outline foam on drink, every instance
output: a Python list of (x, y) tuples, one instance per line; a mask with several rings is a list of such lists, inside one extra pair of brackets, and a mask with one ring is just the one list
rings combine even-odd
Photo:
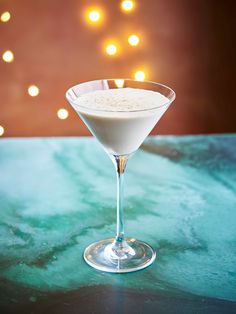
[(139, 148), (143, 141), (150, 132), (161, 117), (168, 107), (169, 99), (157, 92), (146, 90), (131, 88), (123, 88), (119, 89), (114, 89), (100, 90), (89, 92), (78, 97), (73, 106), (93, 134), (103, 145), (108, 152), (114, 155), (130, 154)]

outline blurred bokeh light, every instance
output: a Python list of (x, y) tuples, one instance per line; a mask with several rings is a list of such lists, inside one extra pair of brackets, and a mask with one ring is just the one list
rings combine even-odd
[(0, 125), (0, 135), (1, 137), (4, 133), (4, 127)]
[(131, 34), (128, 38), (128, 41), (131, 46), (137, 46), (139, 44), (140, 40), (138, 36), (134, 34), (132, 36)]
[(14, 59), (14, 55), (12, 51), (9, 50), (5, 51), (2, 55), (2, 57), (3, 61), (4, 61), (8, 63), (12, 62)]
[(128, 12), (134, 9), (135, 3), (134, 1), (130, 0), (125, 0), (121, 2), (121, 6), (122, 10)]
[(0, 18), (2, 22), (8, 22), (10, 20), (11, 16), (10, 12), (6, 11), (7, 12), (2, 13)]
[(93, 9), (90, 13), (89, 11), (89, 18), (91, 22), (98, 22), (100, 18), (100, 13), (98, 11), (94, 10)]
[(32, 85), (28, 87), (28, 94), (33, 97), (34, 97), (38, 96), (39, 92), (39, 88), (37, 86), (33, 85)]
[(99, 7), (87, 7), (84, 13), (87, 24), (94, 26), (98, 26), (102, 24), (104, 20), (104, 14), (103, 10)]
[(108, 44), (107, 44), (105, 49), (107, 54), (112, 56), (117, 54), (118, 49), (116, 44), (112, 43)]
[(135, 80), (140, 81), (144, 81), (146, 79), (146, 75), (144, 71), (143, 70), (139, 70), (135, 72), (134, 76)]
[(57, 111), (57, 115), (59, 119), (64, 120), (68, 118), (69, 114), (67, 110), (63, 108), (62, 108)]

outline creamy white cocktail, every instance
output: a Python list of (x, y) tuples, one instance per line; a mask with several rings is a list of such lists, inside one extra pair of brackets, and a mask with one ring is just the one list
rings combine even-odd
[[(117, 224), (116, 237), (106, 239), (93, 243), (86, 248), (84, 252), (84, 259), (90, 266), (103, 271), (119, 273), (130, 272), (142, 269), (152, 264), (155, 259), (156, 255), (155, 251), (146, 243), (134, 238), (125, 238), (124, 234), (123, 197), (123, 181), (126, 165), (132, 153), (136, 151), (175, 98), (175, 94), (173, 90), (161, 84), (146, 81), (142, 82), (129, 79), (109, 79), (86, 82), (79, 84), (69, 89), (66, 94), (68, 100), (87, 126), (94, 136), (98, 139), (113, 162), (115, 166), (117, 177)], [(88, 158), (96, 158), (96, 156), (88, 156)], [(98, 210), (95, 205), (94, 211)]]
[(157, 92), (147, 90), (132, 88), (123, 88), (121, 89), (116, 89), (98, 90), (84, 94), (77, 98), (74, 103), (74, 107), (93, 134), (102, 143), (104, 147), (110, 154), (119, 155), (130, 154), (137, 150), (144, 140), (167, 109), (169, 102), (168, 98)]

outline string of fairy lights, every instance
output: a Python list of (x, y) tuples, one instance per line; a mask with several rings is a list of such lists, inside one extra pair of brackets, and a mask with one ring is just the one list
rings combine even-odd
[[(90, 5), (84, 12), (84, 19), (87, 24), (93, 27), (97, 27), (102, 25), (105, 19), (105, 14), (104, 10), (100, 7), (96, 6), (92, 7)], [(102, 49), (106, 55), (112, 58), (117, 56), (121, 53), (120, 50), (121, 45), (119, 41), (113, 39), (111, 40), (107, 40), (103, 44)], [(135, 11), (136, 6), (136, 2), (133, 0), (122, 0), (120, 3), (120, 8), (122, 12), (126, 14), (130, 14)], [(132, 47), (137, 47), (143, 41), (139, 34), (128, 34), (126, 43)], [(135, 80), (142, 81), (146, 79), (146, 74), (144, 70), (139, 68), (133, 71), (133, 75)], [(10, 63), (14, 61), (14, 54), (11, 50), (7, 50), (2, 53), (2, 60), (7, 63)], [(37, 97), (40, 92), (39, 86), (33, 84), (28, 87), (27, 91), (29, 96), (33, 97)], [(68, 118), (69, 114), (68, 110), (64, 108), (58, 109), (56, 114), (59, 119), (64, 120)], [(11, 17), (11, 13), (7, 11), (1, 14), (0, 19), (1, 23), (6, 23), (10, 21)], [(118, 80), (114, 80), (118, 88), (123, 86), (123, 80)], [(4, 127), (0, 124), (0, 136), (4, 135), (5, 131)]]

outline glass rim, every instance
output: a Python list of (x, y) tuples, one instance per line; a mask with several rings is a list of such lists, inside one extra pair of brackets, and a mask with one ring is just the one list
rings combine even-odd
[[(75, 85), (74, 85), (67, 90), (65, 95), (67, 100), (75, 106), (81, 107), (87, 111), (97, 112), (114, 113), (131, 113), (144, 112), (153, 110), (164, 107), (164, 106), (168, 106), (175, 100), (176, 96), (176, 94), (174, 90), (168, 86), (161, 83), (156, 82), (147, 80), (139, 81), (134, 79), (128, 78), (116, 78), (114, 79), (111, 78), (107, 79), (100, 79), (82, 82)], [(145, 83), (157, 85), (167, 89), (172, 95), (170, 100), (168, 97), (168, 101), (163, 104), (153, 107), (145, 109), (135, 110), (113, 110), (96, 109), (83, 106), (77, 103), (69, 96), (69, 92), (72, 90), (74, 94), (76, 93), (72, 89), (80, 85), (91, 82), (106, 81), (116, 81), (114, 80), (118, 80), (131, 81), (141, 83)], [(79, 96), (75, 95), (77, 99), (81, 96)]]

